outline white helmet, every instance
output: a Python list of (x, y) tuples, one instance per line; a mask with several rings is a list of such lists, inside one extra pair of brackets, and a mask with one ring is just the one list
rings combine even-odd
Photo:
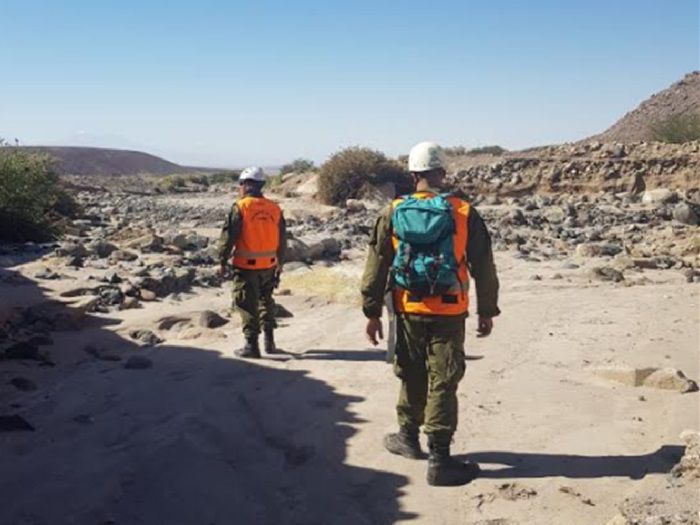
[(445, 170), (446, 162), (445, 155), (441, 147), (437, 144), (433, 142), (422, 142), (415, 145), (409, 153), (408, 166), (410, 172), (423, 172), (441, 168)]
[(265, 182), (265, 173), (261, 168), (257, 167), (248, 167), (242, 171), (239, 177), (239, 181), (241, 182), (246, 180), (250, 180), (258, 182)]

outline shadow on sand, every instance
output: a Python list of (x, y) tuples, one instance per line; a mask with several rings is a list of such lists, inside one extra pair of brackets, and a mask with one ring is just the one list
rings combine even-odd
[[(481, 477), (497, 479), (512, 478), (532, 478), (555, 477), (579, 478), (622, 477), (641, 479), (647, 474), (667, 474), (683, 455), (685, 446), (665, 445), (650, 454), (626, 456), (617, 455), (607, 456), (588, 456), (561, 454), (527, 453), (496, 451), (475, 452), (464, 455), (460, 459), (476, 461), (482, 466)], [(488, 464), (505, 465), (503, 468), (489, 469)]]
[(332, 361), (337, 360), (362, 362), (377, 361), (384, 362), (386, 357), (386, 350), (330, 350), (318, 349), (316, 350), (310, 350), (298, 355), (297, 359), (306, 360), (323, 360)]
[[(0, 432), (0, 494), (0, 523), (63, 524), (307, 524), (388, 524), (417, 517), (401, 510), (398, 502), (408, 478), (379, 470), (346, 464), (346, 443), (360, 422), (351, 409), (361, 398), (336, 393), (331, 386), (300, 371), (222, 357), (218, 352), (192, 346), (165, 345), (144, 349), (99, 325), (111, 321), (105, 317), (88, 316), (79, 332), (56, 333), (44, 326), (54, 342), (46, 348), (55, 366), (43, 367), (35, 361), (0, 360), (0, 382), (6, 385), (8, 378), (19, 374), (34, 380), (39, 390), (24, 392), (0, 389), (0, 414), (22, 416), (34, 426), (35, 432)], [(36, 300), (43, 293), (38, 284), (4, 268), (3, 280), (23, 289)], [(153, 364), (145, 369), (126, 369), (124, 363), (137, 354)], [(92, 356), (83, 352), (86, 342), (97, 350)], [(8, 333), (0, 349), (19, 336)], [(0, 327), (8, 328), (13, 321), (0, 318)], [(384, 359), (378, 352), (368, 352), (373, 359)], [(26, 327), (33, 333), (41, 324)]]

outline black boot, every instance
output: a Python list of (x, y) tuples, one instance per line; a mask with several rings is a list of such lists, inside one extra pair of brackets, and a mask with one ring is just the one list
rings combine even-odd
[(418, 435), (418, 430), (405, 427), (401, 427), (398, 433), (393, 433), (385, 435), (384, 440), (384, 447), (390, 452), (411, 459), (420, 459), (424, 456), (420, 446)]
[(475, 479), (479, 475), (480, 471), (478, 464), (470, 462), (462, 462), (457, 460), (450, 455), (450, 447), (449, 442), (442, 443), (429, 442), (430, 451), (428, 460), (427, 481), (430, 486), (457, 486), (464, 485)]
[(266, 328), (264, 332), (264, 349), (266, 354), (276, 354), (281, 353), (277, 348), (274, 339), (274, 330), (270, 328)]
[(245, 345), (241, 348), (234, 351), (235, 355), (242, 358), (261, 358), (257, 335), (254, 336), (246, 335), (246, 340)]

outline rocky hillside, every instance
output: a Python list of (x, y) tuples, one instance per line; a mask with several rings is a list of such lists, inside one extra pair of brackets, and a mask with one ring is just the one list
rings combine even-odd
[(45, 153), (53, 157), (56, 161), (56, 168), (59, 174), (80, 175), (133, 175), (142, 174), (161, 175), (197, 171), (192, 168), (184, 167), (153, 155), (137, 151), (84, 147), (62, 147), (32, 146), (30, 147), (21, 147), (21, 149)]
[(638, 192), (646, 188), (668, 187), (676, 189), (692, 189), (700, 186), (700, 142), (691, 142), (680, 145), (651, 142), (629, 144), (593, 142), (561, 145), (509, 153), (478, 165), (464, 165), (459, 158), (452, 158), (449, 169), (455, 185), (470, 194), (519, 196), (534, 192), (539, 193), (581, 192), (594, 193), (601, 191), (616, 192), (632, 190), (636, 184)]
[(626, 143), (652, 140), (651, 125), (672, 115), (693, 113), (700, 114), (700, 71), (695, 71), (688, 74), (682, 79), (661, 92), (655, 94), (628, 113), (606, 131), (589, 139), (594, 141), (607, 142), (616, 141)]

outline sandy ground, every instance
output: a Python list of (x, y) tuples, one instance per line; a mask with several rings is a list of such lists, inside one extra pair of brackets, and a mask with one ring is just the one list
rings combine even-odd
[[(597, 366), (676, 367), (698, 380), (698, 285), (687, 284), (678, 272), (644, 272), (652, 283), (632, 287), (587, 281), (584, 270), (564, 270), (561, 262), (531, 263), (498, 253), (503, 311), (490, 338), (476, 340), (474, 319), (468, 320), (468, 371), (460, 389), (460, 424), (453, 451), (480, 462), (485, 473), (465, 488), (430, 488), (425, 481), (426, 463), (392, 456), (381, 447), (382, 435), (395, 428), (394, 405), (398, 384), (380, 349), (370, 348), (363, 336), (363, 318), (356, 304), (331, 300), (321, 289), (313, 291), (314, 273), (305, 279), (291, 275), (283, 285), (292, 293), (277, 298), (295, 317), (282, 320), (277, 341), (290, 355), (253, 361), (235, 359), (232, 351), (243, 342), (236, 319), (216, 330), (177, 326), (170, 330), (156, 330), (158, 319), (210, 309), (228, 316), (228, 289), (200, 289), (135, 310), (92, 316), (82, 330), (56, 333), (49, 349), (54, 367), (26, 361), (0, 362), (0, 405), (3, 413), (20, 413), (37, 431), (0, 433), (0, 524), (424, 524), (605, 524), (625, 498), (645, 489), (663, 499), (669, 470), (679, 456), (681, 430), (698, 428), (698, 394), (630, 387), (605, 380), (592, 373)], [(43, 301), (66, 283), (19, 280), (17, 284), (1, 284), (4, 305)], [(132, 328), (153, 328), (166, 342), (154, 348), (139, 348), (127, 335)], [(346, 287), (355, 286), (362, 261), (356, 260), (336, 271)], [(133, 354), (149, 357), (154, 367), (143, 370), (124, 369), (124, 360)], [(36, 392), (20, 392), (7, 383), (19, 375), (38, 385)], [(86, 344), (123, 361), (99, 360), (83, 351)], [(30, 274), (38, 262), (12, 268), (12, 272)]]

